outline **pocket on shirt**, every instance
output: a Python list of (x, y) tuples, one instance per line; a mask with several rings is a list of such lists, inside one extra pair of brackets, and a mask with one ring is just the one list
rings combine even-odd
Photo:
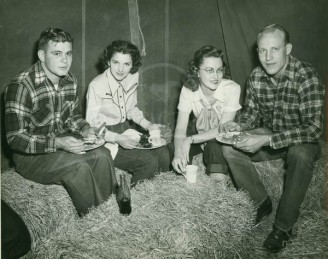
[(53, 118), (53, 114), (51, 109), (49, 106), (49, 104), (40, 107), (33, 112), (32, 122), (36, 125), (39, 126), (45, 126), (49, 124), (52, 120)]
[(299, 123), (300, 119), (299, 104), (295, 103), (292, 103), (288, 104), (284, 104), (282, 107), (282, 116), (285, 123), (290, 124)]

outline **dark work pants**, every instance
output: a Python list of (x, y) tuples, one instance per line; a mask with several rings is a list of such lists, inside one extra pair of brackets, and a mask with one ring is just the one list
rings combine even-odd
[(18, 258), (22, 256), (28, 252), (31, 248), (31, 238), (28, 230), (25, 224), (19, 215), (7, 204), (1, 199), (1, 248), (2, 252), (1, 257), (4, 259), (11, 259)]
[(17, 171), (24, 177), (30, 180), (43, 184), (62, 184), (66, 189), (71, 198), (74, 205), (77, 211), (80, 216), (85, 215), (92, 206), (97, 206), (107, 200), (112, 193), (115, 192), (117, 183), (115, 173), (114, 164), (109, 150), (103, 146), (99, 148), (89, 151), (84, 154), (75, 154), (63, 151), (58, 151), (53, 153), (38, 155), (27, 155), (15, 154), (13, 156)]
[(223, 153), (229, 165), (230, 169), (238, 188), (248, 192), (255, 206), (258, 207), (268, 196), (267, 192), (252, 162), (271, 160), (282, 158), (285, 160), (287, 168), (285, 174), (284, 188), (279, 203), (275, 221), (275, 226), (281, 230), (285, 231), (289, 231), (297, 221), (299, 214), (299, 210), (304, 198), (312, 177), (314, 166), (314, 162), (318, 159), (320, 152), (320, 148), (319, 144), (300, 144), (286, 148), (275, 150), (267, 147), (260, 150), (254, 154), (247, 154), (230, 146), (223, 146)]
[(150, 179), (160, 172), (165, 172), (169, 170), (170, 162), (170, 158), (168, 148), (165, 146), (155, 149), (146, 150), (138, 149), (125, 149), (120, 146), (114, 161), (116, 167), (129, 172), (132, 174), (131, 183), (131, 187), (135, 186), (138, 182), (146, 179)]

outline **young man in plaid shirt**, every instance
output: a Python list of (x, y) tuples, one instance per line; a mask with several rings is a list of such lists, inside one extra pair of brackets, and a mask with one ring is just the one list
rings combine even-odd
[[(38, 53), (39, 61), (13, 79), (7, 87), (5, 95), (5, 120), (6, 136), (13, 153), (13, 159), (15, 163), (17, 172), (29, 180), (44, 184), (62, 184), (68, 192), (80, 216), (86, 214), (91, 207), (96, 206), (105, 201), (115, 189), (116, 183), (112, 157), (108, 149), (101, 147), (84, 153), (84, 141), (80, 139), (84, 137), (95, 138), (95, 132), (81, 116), (77, 92), (78, 86), (77, 79), (69, 72), (72, 62), (72, 44), (73, 40), (69, 33), (57, 28), (49, 28), (41, 33), (38, 46)], [(78, 133), (79, 137), (74, 136), (72, 132)]]
[(280, 251), (290, 239), (292, 232), (292, 228), (298, 218), (300, 208), (311, 180), (315, 161), (319, 157), (320, 149), (318, 142), (322, 134), (323, 122), (324, 86), (317, 73), (311, 65), (301, 61), (290, 55), (292, 48), (287, 31), (281, 25), (273, 24), (263, 29), (258, 35), (257, 40), (259, 60), (262, 66), (254, 69), (248, 80), (244, 108), (237, 122), (229, 122), (224, 125), (224, 131), (247, 131), (251, 134), (242, 137), (232, 146), (225, 146), (223, 152), (238, 188), (247, 191), (257, 208), (256, 224), (260, 222), (264, 216), (269, 215), (272, 211), (272, 202), (252, 162), (282, 158), (286, 161), (287, 168), (285, 174), (285, 185), (279, 204), (272, 232), (268, 236), (263, 244), (266, 249), (275, 253)]

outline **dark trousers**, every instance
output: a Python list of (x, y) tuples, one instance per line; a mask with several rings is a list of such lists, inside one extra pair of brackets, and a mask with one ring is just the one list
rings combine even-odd
[[(165, 172), (169, 170), (170, 165), (171, 161), (168, 148), (166, 146), (155, 149), (125, 149), (119, 146), (118, 152), (114, 160), (115, 166), (120, 169), (127, 171), (132, 174), (131, 183), (132, 188), (139, 182), (146, 179), (150, 179), (160, 172)], [(107, 125), (106, 127), (107, 129), (120, 134), (126, 130), (131, 128), (141, 132), (145, 131), (139, 126), (130, 121), (126, 121), (116, 125)]]
[(275, 226), (283, 231), (287, 231), (291, 229), (298, 219), (300, 207), (303, 201), (313, 173), (314, 163), (318, 158), (320, 153), (320, 148), (319, 144), (300, 144), (277, 150), (266, 147), (262, 149), (254, 154), (247, 154), (230, 146), (223, 146), (223, 153), (229, 165), (232, 174), (238, 188), (247, 191), (257, 208), (268, 196), (267, 192), (252, 162), (256, 162), (283, 158), (286, 163), (287, 168), (285, 174), (284, 188), (279, 203), (275, 221)]
[(153, 178), (157, 174), (160, 172), (165, 172), (169, 170), (170, 162), (170, 158), (168, 148), (165, 146), (155, 149), (146, 150), (136, 149), (125, 149), (120, 146), (114, 161), (116, 167), (129, 172), (132, 173), (131, 184), (132, 187), (136, 185), (140, 181)]
[[(206, 167), (206, 174), (215, 173), (219, 173), (228, 174), (229, 167), (224, 157), (223, 156), (222, 149), (222, 145), (214, 139), (206, 142), (205, 143), (204, 150), (202, 149), (201, 144), (192, 144), (190, 148), (189, 157), (189, 161), (191, 162), (194, 156), (198, 154), (203, 153), (203, 162)], [(170, 150), (172, 154), (173, 157), (174, 155), (174, 143), (170, 144)], [(172, 157), (171, 161), (174, 158)]]
[(53, 153), (38, 155), (27, 155), (15, 154), (13, 156), (17, 171), (24, 177), (30, 180), (43, 184), (62, 184), (66, 189), (71, 198), (74, 205), (77, 211), (80, 216), (86, 214), (91, 207), (97, 206), (107, 200), (110, 195), (115, 191), (117, 183), (115, 173), (114, 164), (109, 150), (103, 146), (99, 148), (89, 151), (84, 154), (75, 154), (63, 151), (58, 151)]
[(31, 248), (31, 238), (28, 230), (25, 224), (19, 215), (7, 204), (1, 199), (1, 251), (2, 249), (1, 256), (4, 259), (11, 259), (18, 258), (22, 256), (28, 252)]

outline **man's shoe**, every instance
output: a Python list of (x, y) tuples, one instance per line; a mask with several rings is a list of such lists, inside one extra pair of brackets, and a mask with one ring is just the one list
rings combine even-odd
[(292, 230), (286, 231), (288, 232), (280, 230), (274, 226), (272, 231), (268, 236), (263, 244), (263, 247), (272, 253), (277, 253), (286, 246), (286, 244), (290, 241), (292, 233)]
[(257, 212), (256, 218), (255, 221), (255, 225), (256, 225), (262, 220), (264, 216), (267, 216), (271, 214), (272, 210), (272, 202), (270, 198), (271, 197), (267, 197), (267, 199), (258, 207)]

